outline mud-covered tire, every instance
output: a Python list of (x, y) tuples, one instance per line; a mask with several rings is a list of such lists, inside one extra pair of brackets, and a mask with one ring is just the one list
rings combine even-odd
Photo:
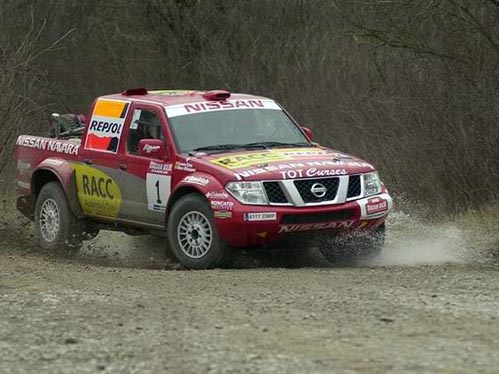
[(35, 209), (35, 233), (39, 244), (42, 248), (52, 250), (58, 249), (67, 250), (78, 250), (81, 246), (85, 225), (70, 209), (65, 193), (59, 183), (55, 182), (50, 182), (43, 186), (37, 198)]
[(367, 235), (356, 235), (343, 238), (339, 238), (332, 236), (325, 235), (321, 237), (319, 248), (321, 253), (325, 257), (327, 261), (333, 265), (347, 266), (351, 266), (363, 261), (369, 260), (378, 256), (381, 252), (384, 246), (385, 234), (385, 225), (383, 224), (372, 233)]
[(228, 260), (230, 253), (230, 247), (222, 240), (217, 231), (213, 214), (205, 198), (198, 194), (188, 194), (179, 199), (172, 208), (169, 214), (167, 224), (167, 237), (170, 250), (183, 267), (194, 269), (204, 269), (220, 267), (224, 266)]

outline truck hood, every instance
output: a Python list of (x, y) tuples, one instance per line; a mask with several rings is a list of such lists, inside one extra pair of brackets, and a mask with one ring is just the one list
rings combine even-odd
[(221, 168), (226, 173), (231, 173), (238, 180), (274, 180), (308, 178), (317, 178), (369, 172), (375, 170), (371, 164), (347, 154), (323, 147), (307, 147), (305, 148), (276, 148), (264, 150), (256, 150), (209, 154), (200, 153), (196, 154), (196, 158), (203, 166)]

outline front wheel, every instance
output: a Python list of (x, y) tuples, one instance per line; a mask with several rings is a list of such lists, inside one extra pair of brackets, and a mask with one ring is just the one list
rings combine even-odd
[(328, 236), (321, 237), (319, 249), (323, 256), (333, 265), (345, 265), (347, 266), (354, 265), (359, 262), (369, 260), (374, 258), (380, 254), (384, 246), (385, 234), (385, 225), (381, 224), (373, 233), (364, 235), (353, 235), (349, 237), (340, 238)]
[(36, 200), (35, 215), (35, 229), (39, 244), (43, 248), (52, 250), (57, 249), (80, 249), (83, 238), (84, 223), (72, 212), (68, 204), (66, 196), (60, 184), (56, 182), (50, 182), (43, 186)]
[(201, 196), (197, 194), (188, 194), (177, 201), (171, 210), (168, 218), (167, 229), (167, 235), (171, 250), (177, 259), (184, 267), (194, 269), (202, 269), (219, 267), (223, 266), (226, 262), (230, 253), (230, 248), (220, 237), (215, 226), (214, 218), (211, 210), (206, 200)]

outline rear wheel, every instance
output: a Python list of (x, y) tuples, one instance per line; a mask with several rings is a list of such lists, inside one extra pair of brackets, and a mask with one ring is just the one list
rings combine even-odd
[(57, 249), (80, 249), (83, 238), (84, 223), (76, 217), (69, 207), (65, 194), (59, 183), (55, 182), (50, 182), (43, 186), (37, 198), (35, 210), (35, 229), (39, 244), (43, 248), (52, 250)]
[(322, 254), (331, 264), (338, 265), (354, 265), (359, 262), (372, 259), (379, 255), (383, 249), (385, 236), (385, 225), (383, 224), (372, 233), (367, 235), (357, 235), (341, 238), (328, 236), (326, 235), (321, 238), (319, 249)]
[(211, 210), (206, 200), (201, 196), (197, 194), (189, 194), (178, 200), (172, 208), (168, 218), (167, 229), (167, 234), (170, 248), (177, 259), (184, 267), (195, 269), (203, 269), (223, 266), (226, 262), (230, 253), (230, 248), (220, 237), (215, 226), (214, 218)]

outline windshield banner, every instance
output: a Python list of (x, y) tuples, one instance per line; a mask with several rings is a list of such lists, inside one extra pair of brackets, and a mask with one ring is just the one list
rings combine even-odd
[(190, 114), (194, 114), (208, 112), (229, 110), (252, 109), (261, 109), (282, 110), (273, 100), (251, 99), (239, 99), (237, 100), (213, 101), (192, 103), (170, 106), (166, 107), (167, 115), (171, 118)]
[[(320, 156), (328, 154), (336, 155), (338, 154), (326, 149), (301, 148), (295, 149), (291, 148), (289, 149), (277, 149), (258, 152), (244, 153), (227, 156), (225, 156), (211, 160), (211, 162), (220, 166), (230, 169), (234, 169), (243, 168), (259, 164), (279, 161), (294, 160), (297, 158), (302, 158), (308, 156)], [(329, 161), (332, 163), (337, 164), (337, 162)]]

